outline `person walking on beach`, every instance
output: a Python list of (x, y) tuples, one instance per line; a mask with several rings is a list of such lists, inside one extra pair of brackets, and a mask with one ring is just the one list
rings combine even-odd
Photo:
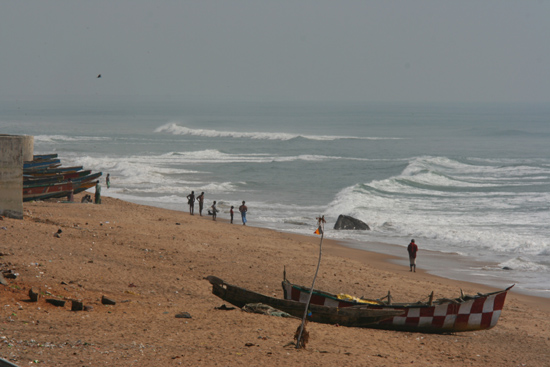
[(101, 204), (101, 186), (98, 179), (98, 181), (96, 181), (94, 199), (94, 203), (97, 204)]
[(107, 174), (106, 179), (106, 185), (109, 190), (110, 187), (110, 174)]
[(409, 254), (410, 266), (410, 271), (412, 272), (416, 272), (416, 255), (418, 251), (418, 247), (416, 244), (414, 239), (413, 238), (407, 248)]
[(233, 224), (234, 214), (234, 210), (233, 212), (234, 206), (231, 206), (230, 211), (230, 223)]
[(211, 205), (212, 213), (212, 217), (215, 222), (216, 220), (216, 218), (218, 210), (217, 211), (216, 205), (216, 201), (214, 201), (212, 207)]
[(187, 196), (189, 207), (189, 211), (191, 215), (194, 215), (194, 206), (195, 198), (194, 191), (193, 191)]
[(242, 201), (242, 205), (239, 208), (239, 210), (241, 214), (243, 225), (246, 225), (247, 219), (246, 220), (247, 206), (245, 205), (245, 201)]
[(202, 213), (204, 201), (204, 192), (200, 192), (202, 193), (195, 199), (198, 201), (199, 205), (199, 215), (202, 216)]

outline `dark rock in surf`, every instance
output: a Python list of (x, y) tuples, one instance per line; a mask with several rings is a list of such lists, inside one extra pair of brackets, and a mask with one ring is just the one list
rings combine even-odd
[(341, 230), (339, 229), (350, 230), (370, 230), (370, 228), (367, 224), (360, 220), (349, 216), (343, 215), (339, 215), (339, 216), (334, 226), (334, 229)]

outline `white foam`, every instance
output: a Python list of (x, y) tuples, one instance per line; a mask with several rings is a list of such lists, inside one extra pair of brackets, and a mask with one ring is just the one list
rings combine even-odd
[(54, 143), (59, 141), (64, 142), (71, 141), (69, 142), (84, 141), (105, 141), (112, 140), (111, 138), (105, 137), (80, 136), (55, 135), (38, 135), (34, 137), (34, 141), (40, 143)]
[(374, 140), (398, 140), (403, 138), (360, 137), (351, 136), (310, 135), (269, 132), (247, 132), (225, 131), (202, 129), (192, 129), (187, 127), (181, 126), (174, 122), (170, 122), (155, 129), (157, 133), (163, 132), (178, 135), (185, 135), (209, 137), (219, 137), (244, 138), (262, 140), (282, 140), (282, 141), (294, 139), (299, 137), (310, 140), (327, 141), (345, 139)]
[(514, 258), (499, 264), (499, 267), (506, 268), (519, 271), (540, 272), (546, 272), (550, 271), (550, 268), (547, 266), (542, 264), (538, 264), (524, 257), (521, 256)]
[[(480, 251), (488, 256), (492, 252), (507, 254), (518, 253), (542, 257), (535, 262), (543, 261), (550, 256), (550, 243), (544, 234), (550, 216), (543, 203), (550, 203), (550, 194), (546, 192), (511, 192), (504, 189), (510, 185), (510, 180), (504, 179), (499, 183), (483, 184), (466, 180), (461, 175), (467, 172), (471, 174), (477, 170), (488, 176), (494, 175), (499, 176), (510, 168), (487, 169), (466, 164), (443, 157), (419, 157), (412, 159), (400, 175), (364, 184), (357, 184), (341, 190), (328, 206), (327, 212), (349, 214), (368, 223), (374, 233), (384, 236), (396, 236), (422, 238), (428, 248), (447, 252), (460, 251), (470, 256), (478, 257)], [(537, 167), (525, 165), (521, 167), (524, 173), (538, 171)], [(470, 213), (480, 213), (476, 217)]]

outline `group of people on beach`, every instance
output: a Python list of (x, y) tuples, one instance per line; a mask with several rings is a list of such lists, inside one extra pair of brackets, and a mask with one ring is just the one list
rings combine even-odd
[[(194, 190), (187, 196), (187, 203), (188, 201), (190, 215), (194, 215), (194, 210), (195, 200), (199, 205), (199, 214), (201, 217), (204, 205), (204, 192), (201, 192), (201, 194), (195, 197)], [(247, 220), (246, 215), (247, 211), (247, 207), (244, 200), (239, 207), (239, 212), (241, 213), (241, 217), (243, 225), (246, 225)], [(212, 220), (216, 221), (217, 214), (219, 211), (216, 206), (218, 201), (213, 201), (213, 203), (208, 211), (208, 215), (212, 215)], [(234, 206), (231, 206), (230, 211), (230, 223), (233, 224), (234, 214)]]

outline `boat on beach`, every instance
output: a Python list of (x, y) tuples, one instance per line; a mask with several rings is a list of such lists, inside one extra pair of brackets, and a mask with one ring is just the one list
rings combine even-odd
[(79, 193), (90, 188), (94, 187), (97, 180), (102, 174), (102, 172), (92, 173), (92, 170), (82, 170), (83, 166), (62, 167), (60, 159), (57, 158), (57, 154), (45, 154), (43, 155), (33, 155), (33, 161), (25, 162), (23, 172), (23, 201), (43, 200), (47, 199), (64, 197)]
[(23, 167), (24, 172), (31, 171), (36, 171), (59, 167), (61, 163), (59, 159), (36, 159), (38, 160), (28, 161), (24, 162)]
[[(387, 301), (358, 298), (345, 294), (336, 295), (318, 290), (314, 290), (311, 299), (311, 305), (323, 305), (340, 309), (344, 309), (360, 305), (375, 310), (388, 310), (401, 311), (401, 314), (368, 325), (369, 328), (430, 333), (446, 333), (485, 330), (494, 327), (497, 323), (502, 311), (507, 293), (514, 285), (502, 290), (485, 294), (479, 293), (473, 296), (461, 294), (459, 298), (444, 298), (433, 300), (433, 291), (427, 302), (403, 303), (391, 303), (391, 297), (386, 296)], [(307, 302), (310, 292), (309, 288), (293, 284), (286, 279), (282, 282), (285, 300), (293, 300), (303, 303)]]
[[(77, 172), (83, 169), (83, 166), (79, 166), (63, 167), (62, 168), (60, 164), (59, 165), (55, 167), (43, 168), (37, 169), (33, 171), (33, 175), (38, 176), (45, 175), (49, 175), (59, 173)], [(24, 169), (24, 173), (28, 173), (25, 171)]]
[[(392, 310), (374, 309), (361, 305), (355, 305), (350, 307), (342, 308), (313, 304), (309, 306), (308, 321), (354, 327), (367, 327), (372, 324), (402, 314), (403, 310)], [(246, 305), (260, 303), (267, 305), (301, 319), (304, 315), (305, 311), (305, 304), (292, 300), (281, 299), (268, 296), (245, 289), (225, 282), (220, 278), (213, 276), (208, 276), (206, 279), (211, 283), (213, 294), (235, 306), (242, 308)]]
[(68, 182), (53, 184), (39, 185), (23, 189), (23, 202), (65, 197), (70, 195), (71, 193), (76, 194), (91, 188), (97, 184), (93, 182)]
[(102, 174), (102, 172), (98, 172), (92, 174), (90, 170), (85, 170), (87, 171), (73, 172), (62, 174), (56, 174), (48, 176), (30, 177), (24, 177), (23, 182), (23, 187), (29, 187), (37, 185), (52, 184), (58, 183), (69, 182), (69, 180), (73, 182), (86, 182), (98, 179)]
[(33, 155), (33, 161), (43, 160), (54, 159), (58, 157), (58, 154), (56, 153), (51, 153), (51, 154)]

